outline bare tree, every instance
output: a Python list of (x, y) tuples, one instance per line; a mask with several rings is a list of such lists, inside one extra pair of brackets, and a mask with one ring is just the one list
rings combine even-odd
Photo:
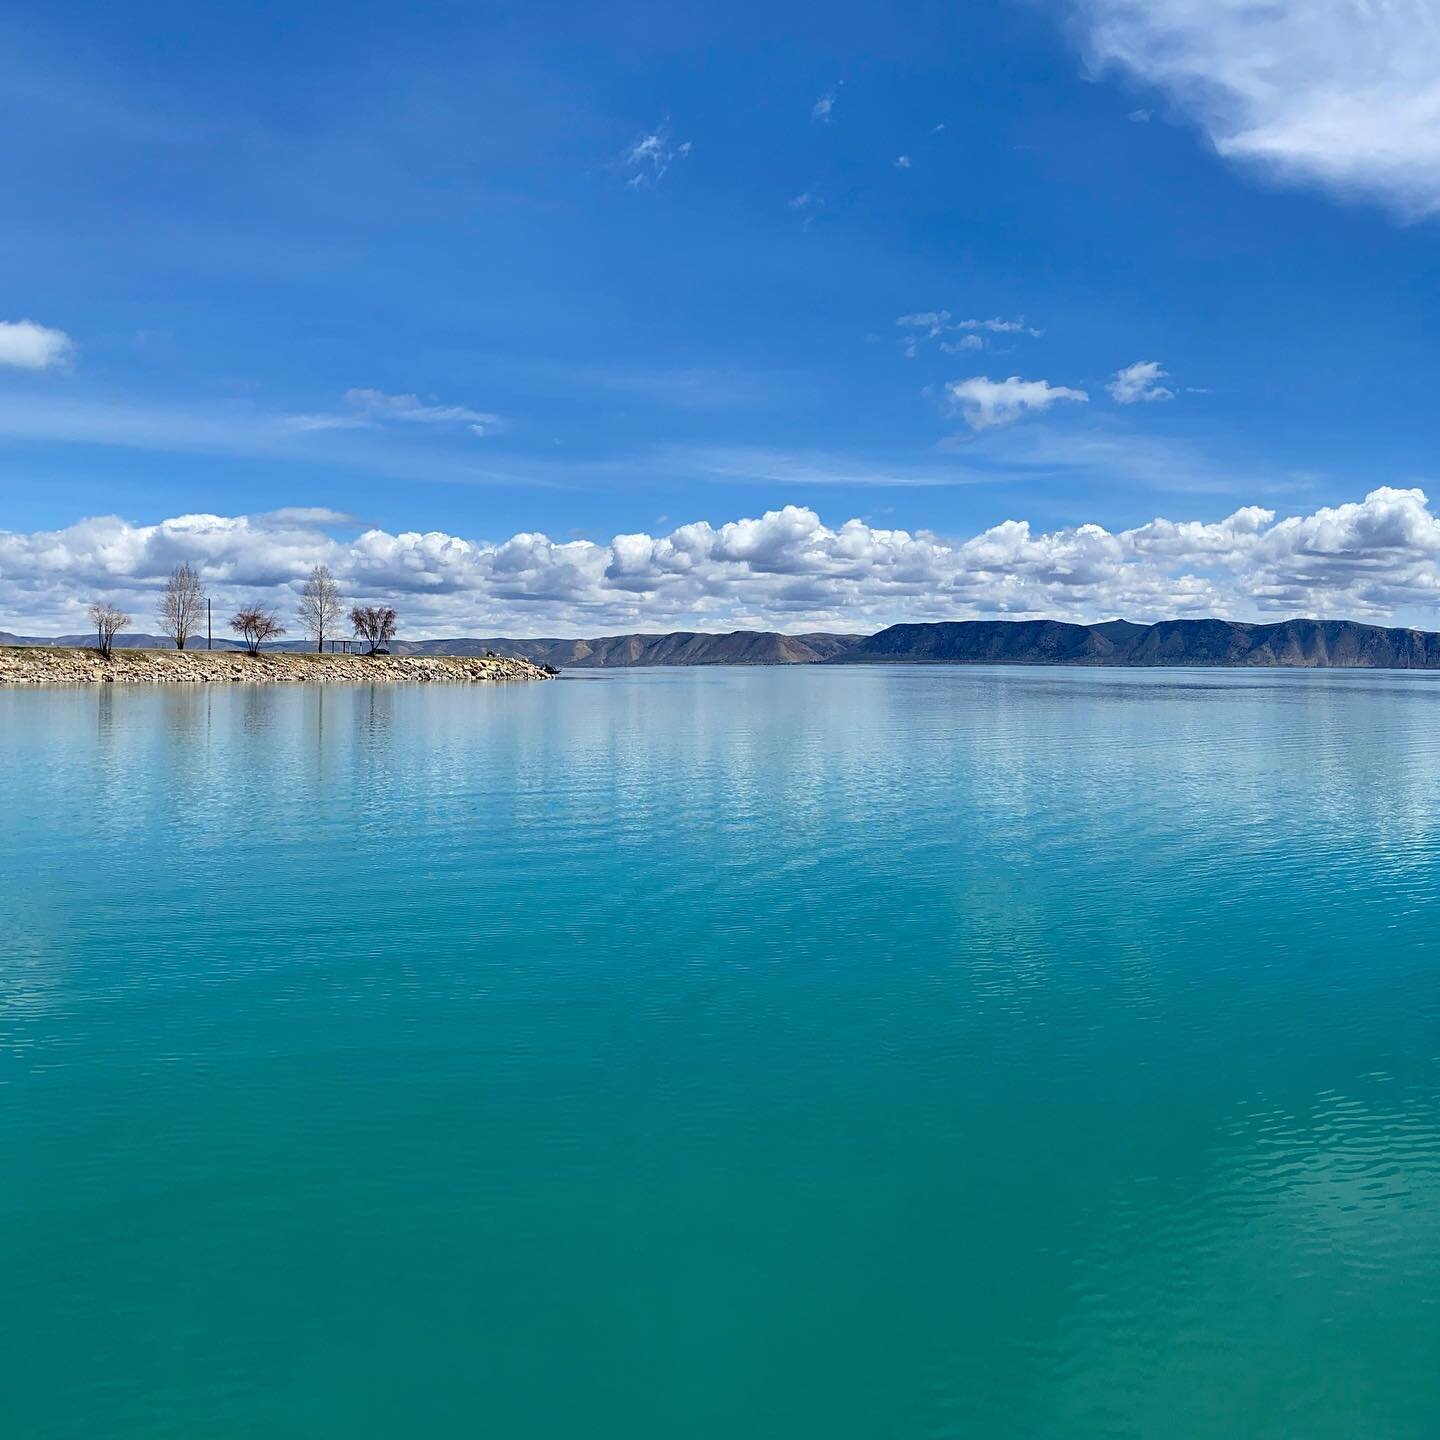
[(339, 587), (328, 567), (318, 563), (311, 571), (303, 589), (298, 611), (299, 618), (305, 631), (316, 639), (318, 653), (322, 653), (326, 637), (338, 627), (343, 615), (343, 610)]
[(89, 608), (89, 617), (97, 632), (98, 647), (102, 655), (107, 657), (111, 654), (114, 638), (117, 633), (131, 624), (131, 617), (109, 601), (95, 601)]
[(252, 655), (258, 655), (262, 643), (285, 634), (285, 629), (279, 622), (274, 610), (265, 608), (257, 602), (238, 612), (231, 620), (230, 627), (244, 639), (248, 652)]
[(367, 653), (373, 655), (383, 648), (387, 648), (394, 635), (398, 624), (395, 609), (387, 607), (355, 607), (351, 610), (351, 622), (355, 636), (366, 642), (368, 648)]
[(197, 632), (204, 613), (205, 597), (198, 574), (188, 562), (183, 562), (175, 567), (162, 594), (158, 615), (162, 632), (174, 640), (177, 649), (184, 650), (189, 639)]

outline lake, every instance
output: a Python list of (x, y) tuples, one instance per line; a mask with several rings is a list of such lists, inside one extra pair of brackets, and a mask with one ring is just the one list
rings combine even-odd
[(592, 672), (523, 687), (0, 690), (0, 1384), (7, 1440), (428, 1436), (584, 1440), (893, 1440), (897, 1437), (1423, 1437), (1440, 1427), (1440, 673), (822, 667)]

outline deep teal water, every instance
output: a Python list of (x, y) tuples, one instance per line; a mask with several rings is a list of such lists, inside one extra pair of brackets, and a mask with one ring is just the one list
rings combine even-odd
[(925, 1437), (1434, 1437), (1440, 1426), (1440, 675), (832, 668), (609, 673), (523, 688), (0, 691), (0, 1431), (10, 1440), (400, 1436), (663, 1440)]

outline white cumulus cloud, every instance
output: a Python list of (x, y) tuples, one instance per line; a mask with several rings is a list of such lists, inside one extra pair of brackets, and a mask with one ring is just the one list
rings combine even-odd
[(1085, 391), (1064, 386), (1053, 386), (1043, 380), (1026, 380), (1016, 376), (996, 381), (983, 375), (950, 382), (944, 387), (949, 407), (958, 411), (971, 429), (977, 431), (1009, 425), (1026, 414), (1041, 413), (1062, 402), (1087, 403), (1089, 398)]
[(1073, 0), (1087, 49), (1097, 67), (1117, 67), (1168, 95), (1176, 109), (1200, 125), (1220, 154), (1292, 182), (1316, 185), (1340, 194), (1380, 199), (1410, 218), (1440, 212), (1440, 12), (1432, 0), (1110, 0)]
[(32, 370), (46, 370), (62, 364), (73, 354), (73, 342), (65, 332), (27, 320), (13, 321), (0, 321), (0, 365)]

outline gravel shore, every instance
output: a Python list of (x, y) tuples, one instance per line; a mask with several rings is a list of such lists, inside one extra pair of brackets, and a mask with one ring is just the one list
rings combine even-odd
[(549, 673), (527, 661), (508, 657), (394, 656), (266, 652), (254, 657), (242, 651), (168, 651), (117, 649), (107, 658), (93, 648), (33, 647), (0, 647), (0, 686), (37, 684), (71, 686), (99, 683), (294, 683), (359, 684), (382, 683), (471, 683), (548, 679)]

